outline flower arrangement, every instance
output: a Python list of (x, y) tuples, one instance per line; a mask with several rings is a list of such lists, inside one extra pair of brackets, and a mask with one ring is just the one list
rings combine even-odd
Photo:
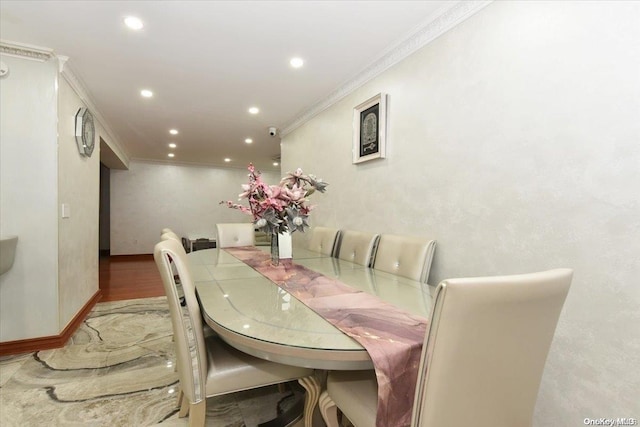
[(268, 185), (262, 181), (261, 174), (253, 165), (249, 163), (249, 183), (242, 185), (243, 192), (239, 196), (239, 200), (246, 198), (249, 202), (249, 207), (229, 201), (222, 201), (221, 204), (225, 204), (230, 208), (236, 209), (253, 216), (255, 227), (272, 235), (287, 232), (304, 231), (308, 226), (308, 216), (313, 207), (308, 204), (308, 197), (316, 191), (324, 193), (328, 184), (312, 175), (307, 175), (299, 168), (293, 173), (289, 172), (277, 185)]

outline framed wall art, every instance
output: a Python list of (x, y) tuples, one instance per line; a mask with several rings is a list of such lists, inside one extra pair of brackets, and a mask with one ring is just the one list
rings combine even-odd
[(380, 93), (365, 101), (354, 108), (353, 125), (353, 162), (354, 164), (385, 157), (386, 129), (386, 101), (387, 95), (384, 93)]

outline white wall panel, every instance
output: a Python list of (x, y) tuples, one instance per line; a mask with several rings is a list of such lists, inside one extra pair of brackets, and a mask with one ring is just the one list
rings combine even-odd
[(12, 269), (0, 277), (0, 338), (2, 342), (52, 335), (59, 333), (57, 275), (58, 250), (57, 207), (57, 144), (56, 137), (57, 115), (57, 59), (43, 62), (3, 55), (2, 59), (10, 68), (9, 76), (0, 80), (0, 231), (2, 235), (19, 235), (15, 262)]
[[(285, 137), (283, 141), (283, 171), (300, 166), (331, 183), (326, 194), (314, 196), (318, 208), (311, 216), (317, 225), (424, 236), (439, 240), (429, 282), (433, 284), (450, 277), (520, 273), (559, 267), (575, 268), (575, 277), (548, 360), (536, 410), (534, 426), (581, 425), (586, 417), (638, 417), (640, 380), (640, 285), (640, 44), (640, 2), (495, 2)], [(351, 164), (352, 108), (380, 91), (389, 93), (388, 158), (357, 165)]]

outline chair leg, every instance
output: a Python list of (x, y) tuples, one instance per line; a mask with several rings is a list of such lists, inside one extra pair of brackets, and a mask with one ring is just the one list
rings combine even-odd
[(181, 408), (183, 399), (184, 399), (184, 394), (182, 390), (180, 390), (177, 397), (177, 405), (180, 409)]
[(190, 404), (189, 415), (189, 427), (205, 427), (206, 411), (206, 400), (203, 400), (198, 403)]
[(179, 397), (180, 409), (178, 415), (179, 418), (186, 417), (189, 413), (190, 405), (188, 400), (184, 395), (184, 394), (181, 389)]
[(298, 381), (301, 386), (305, 389), (306, 393), (305, 397), (304, 416), (304, 427), (312, 427), (313, 421), (313, 413), (317, 404), (321, 388), (319, 383), (317, 379), (313, 376), (307, 376), (309, 377), (300, 378)]
[(335, 403), (325, 390), (319, 397), (319, 405), (320, 411), (325, 422), (328, 427), (339, 427), (338, 419), (337, 414), (337, 407)]

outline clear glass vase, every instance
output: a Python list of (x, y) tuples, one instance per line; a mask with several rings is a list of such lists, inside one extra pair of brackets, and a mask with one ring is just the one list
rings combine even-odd
[(276, 233), (272, 233), (271, 236), (271, 259), (272, 265), (277, 266), (279, 265), (279, 243), (278, 234)]
[(287, 231), (281, 233), (273, 233), (271, 237), (271, 251), (272, 265), (276, 266), (280, 264), (283, 259), (292, 259), (292, 243), (291, 234)]

